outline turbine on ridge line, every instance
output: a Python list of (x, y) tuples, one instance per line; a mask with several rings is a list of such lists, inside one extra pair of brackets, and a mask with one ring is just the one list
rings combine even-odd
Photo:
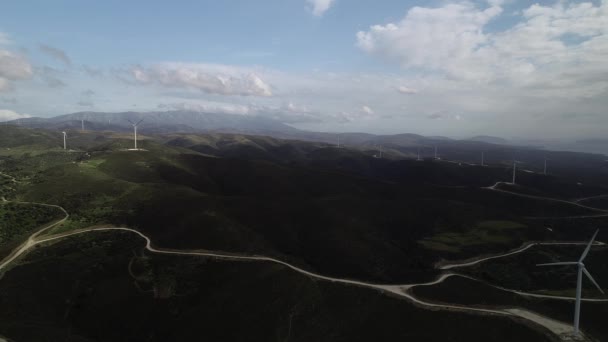
[(522, 163), (521, 161), (513, 160), (513, 164), (512, 179), (512, 183), (510, 184), (516, 184), (516, 175), (517, 169), (516, 167), (517, 163)]
[(65, 151), (67, 146), (66, 142), (66, 139), (67, 133), (64, 131), (62, 132), (63, 136), (63, 148)]
[(575, 306), (574, 325), (574, 334), (579, 336), (580, 332), (579, 328), (580, 314), (583, 272), (588, 278), (596, 287), (602, 294), (605, 294), (603, 290), (587, 270), (584, 265), (583, 261), (587, 256), (590, 250), (599, 231), (597, 229), (590, 241), (587, 245), (586, 248), (578, 261), (572, 262), (563, 262), (549, 263), (537, 264), (537, 266), (563, 266), (565, 265), (572, 266), (576, 265), (578, 268), (577, 283), (576, 294)]
[(136, 151), (138, 150), (137, 145), (137, 127), (140, 123), (144, 121), (144, 119), (141, 119), (141, 120), (136, 123), (135, 123), (130, 120), (128, 120), (132, 125), (134, 129), (134, 149), (132, 149)]

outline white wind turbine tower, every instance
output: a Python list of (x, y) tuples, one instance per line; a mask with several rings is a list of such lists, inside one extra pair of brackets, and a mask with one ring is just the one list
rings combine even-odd
[(513, 168), (512, 183), (510, 184), (515, 184), (516, 179), (516, 175), (517, 169), (516, 167), (517, 163), (521, 163), (519, 161), (513, 160)]
[(587, 270), (583, 262), (590, 250), (599, 231), (597, 229), (580, 258), (577, 262), (565, 262), (549, 263), (539, 264), (536, 266), (551, 266), (574, 265), (578, 267), (577, 281), (576, 296), (575, 304), (574, 327), (574, 334), (579, 336), (580, 332), (579, 327), (580, 313), (583, 273), (588, 277), (591, 282), (595, 285), (602, 294), (605, 292), (602, 289)]
[(482, 167), (486, 165), (484, 165), (485, 159), (485, 153), (483, 150), (481, 153), (481, 165)]
[(64, 131), (62, 132), (63, 136), (63, 148), (65, 151), (67, 146), (66, 141), (67, 133)]
[(140, 123), (144, 121), (144, 119), (142, 119), (136, 123), (134, 123), (130, 120), (128, 120), (132, 125), (134, 129), (134, 148), (130, 150), (138, 151), (137, 142), (137, 127)]

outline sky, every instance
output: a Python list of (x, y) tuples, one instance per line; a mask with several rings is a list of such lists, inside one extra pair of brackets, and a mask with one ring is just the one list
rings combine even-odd
[(355, 131), (381, 134), (412, 133), (458, 137), (493, 135), (507, 138), (546, 139), (603, 138), (608, 127), (608, 0), (585, 1), (547, 0), (536, 2), (513, 0), (443, 1), (377, 0), (203, 0), (149, 1), (4, 0), (0, 6), (0, 121), (32, 116), (46, 117), (82, 111), (106, 112), (188, 110), (236, 115), (271, 117), (302, 129), (339, 132)]

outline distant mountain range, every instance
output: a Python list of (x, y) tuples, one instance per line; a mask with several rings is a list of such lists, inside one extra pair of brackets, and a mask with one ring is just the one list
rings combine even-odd
[(193, 111), (160, 111), (156, 112), (120, 112), (116, 113), (96, 112), (80, 112), (48, 118), (31, 118), (16, 120), (8, 123), (23, 125), (32, 128), (40, 128), (52, 130), (80, 130), (83, 124), (86, 131), (113, 131), (124, 132), (132, 130), (131, 122), (143, 121), (138, 128), (142, 134), (191, 133), (219, 132), (269, 136), (282, 139), (292, 139), (354, 146), (365, 149), (390, 148), (397, 149), (406, 154), (416, 154), (418, 149), (432, 149), (436, 146), (442, 148), (457, 148), (463, 150), (478, 151), (498, 148), (500, 146), (515, 146), (519, 149), (535, 148), (540, 149), (548, 148), (553, 149), (608, 154), (608, 145), (605, 140), (589, 140), (577, 142), (519, 142), (491, 136), (482, 135), (460, 140), (439, 136), (424, 136), (413, 134), (377, 135), (365, 133), (329, 133), (305, 131), (290, 126), (278, 120), (256, 116), (218, 114)]
[(140, 132), (157, 133), (184, 132), (189, 133), (212, 131), (225, 131), (256, 134), (278, 132), (289, 132), (297, 130), (276, 120), (260, 117), (205, 113), (190, 111), (165, 111), (163, 112), (122, 112), (116, 113), (94, 112), (81, 112), (48, 118), (35, 118), (19, 119), (20, 124), (35, 128), (56, 129), (81, 129), (83, 124), (86, 130), (101, 131), (105, 130), (118, 131), (132, 130), (131, 122), (143, 121), (139, 127)]
[[(144, 121), (137, 127), (140, 133), (194, 133), (215, 132), (263, 135), (287, 139), (297, 139), (339, 144), (356, 145), (368, 145), (372, 147), (376, 144), (406, 146), (426, 146), (434, 144), (457, 141), (446, 137), (426, 137), (414, 134), (378, 135), (363, 133), (325, 133), (300, 130), (274, 119), (252, 116), (205, 113), (193, 111), (162, 111), (158, 112), (120, 112), (116, 113), (96, 112), (80, 112), (48, 118), (35, 117), (17, 120), (8, 123), (23, 125), (32, 128), (40, 128), (54, 130), (79, 130), (83, 128), (88, 131), (129, 131), (133, 128), (131, 122)], [(506, 143), (505, 139), (483, 136), (468, 140), (486, 143)]]

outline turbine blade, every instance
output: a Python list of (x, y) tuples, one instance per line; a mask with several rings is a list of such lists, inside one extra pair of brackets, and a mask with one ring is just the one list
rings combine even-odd
[(129, 119), (127, 119), (127, 121), (134, 125), (133, 121), (132, 121)]
[(587, 246), (580, 259), (579, 258), (579, 262), (582, 262), (585, 258), (589, 252), (594, 241), (599, 231), (599, 228), (594, 234)]
[(591, 275), (587, 270), (586, 268), (583, 268), (583, 271), (585, 274), (598, 289), (602, 294), (605, 294), (601, 287), (599, 285), (594, 279)]
[(140, 124), (140, 123), (144, 121), (144, 119), (142, 119), (134, 125), (136, 125), (136, 126)]
[(538, 264), (535, 266), (553, 266), (570, 265), (576, 265), (579, 263), (575, 262), (557, 262), (555, 263), (548, 263)]

